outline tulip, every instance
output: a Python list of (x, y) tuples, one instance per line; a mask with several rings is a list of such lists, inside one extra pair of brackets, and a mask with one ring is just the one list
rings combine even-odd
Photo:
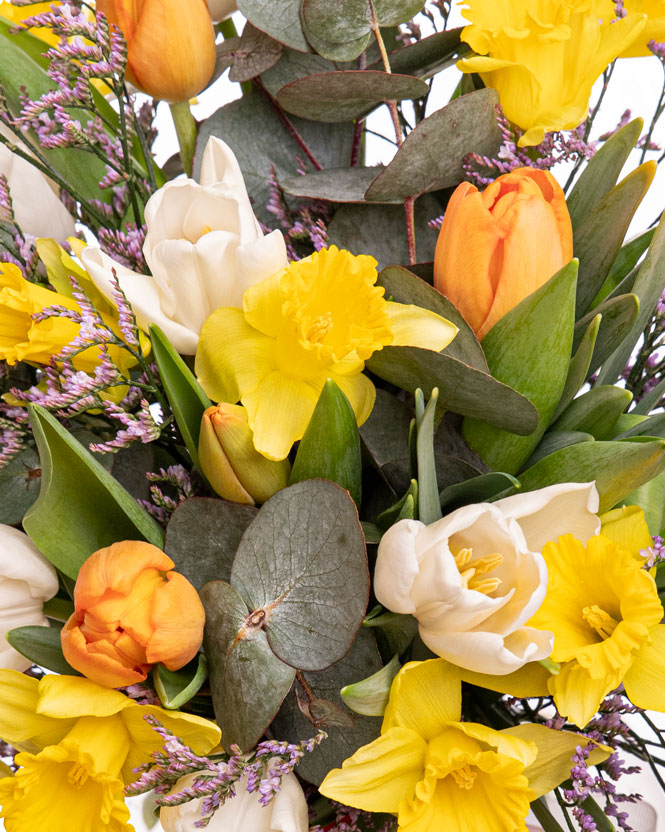
[(237, 8), (236, 0), (207, 0), (208, 8), (213, 21), (218, 22), (230, 16)]
[(223, 306), (241, 307), (244, 290), (287, 267), (286, 246), (281, 232), (276, 230), (264, 236), (254, 215), (237, 159), (229, 147), (219, 139), (210, 138), (203, 155), (200, 184), (191, 179), (174, 180), (158, 190), (148, 201), (145, 212), (147, 232), (143, 253), (153, 276), (140, 275), (115, 262), (97, 247), (83, 249), (81, 258), (97, 287), (112, 301), (113, 296), (112, 269), (116, 271), (120, 283), (141, 327), (147, 330), (151, 322), (159, 325), (176, 350), (185, 355), (195, 355), (201, 327), (214, 310)]
[(14, 628), (33, 625), (49, 626), (43, 612), (43, 603), (54, 596), (58, 590), (58, 581), (55, 569), (37, 549), (26, 534), (8, 525), (0, 524), (0, 667), (23, 671), (31, 666), (32, 662), (21, 655), (9, 645), (5, 638), (6, 634)]
[(67, 661), (77, 670), (100, 685), (118, 687), (143, 681), (152, 665), (160, 661), (170, 670), (178, 670), (195, 656), (202, 642), (204, 611), (196, 590), (185, 577), (173, 570), (174, 562), (155, 546), (141, 541), (122, 541), (92, 554), (81, 567), (74, 590), (75, 611), (61, 632), (62, 649)]
[[(267, 806), (260, 804), (260, 791), (247, 792), (248, 775), (244, 775), (235, 786), (235, 796), (229, 797), (213, 815), (211, 821), (206, 827), (210, 832), (306, 832), (309, 828), (307, 803), (301, 786), (295, 774), (290, 773), (281, 777), (281, 787)], [(197, 823), (201, 821), (201, 807), (203, 797), (172, 807), (161, 807), (160, 820), (164, 832), (197, 832)], [(191, 786), (205, 772), (194, 772), (183, 777), (174, 785), (173, 794)], [(221, 773), (226, 767), (226, 763), (217, 763)]]
[(459, 185), (450, 199), (437, 242), (434, 265), (434, 286), (455, 304), (481, 340), (495, 323), (523, 299), (536, 290), (573, 258), (572, 228), (562, 189), (550, 173), (532, 168), (519, 168), (498, 178), (481, 193), (468, 181)]
[(202, 90), (210, 81), (216, 61), (215, 34), (205, 0), (97, 0), (96, 9), (106, 15), (110, 22), (117, 25), (124, 35), (128, 49), (126, 77), (132, 84), (153, 97), (173, 101), (186, 101)]
[(373, 586), (377, 600), (393, 612), (415, 615), (422, 640), (434, 653), (463, 668), (483, 674), (503, 675), (515, 672), (527, 663), (547, 658), (552, 650), (552, 632), (526, 624), (543, 602), (547, 588), (547, 571), (541, 552), (546, 543), (568, 532), (585, 541), (600, 530), (597, 493), (594, 483), (564, 483), (490, 503), (465, 506), (428, 526), (416, 520), (402, 520), (388, 530), (379, 543)]
[(224, 499), (250, 505), (266, 502), (276, 491), (287, 486), (290, 472), (289, 460), (274, 462), (259, 454), (254, 447), (252, 433), (248, 425), (246, 409), (241, 406), (222, 403), (206, 410), (203, 416), (199, 444), (199, 456), (202, 471), (216, 492)]

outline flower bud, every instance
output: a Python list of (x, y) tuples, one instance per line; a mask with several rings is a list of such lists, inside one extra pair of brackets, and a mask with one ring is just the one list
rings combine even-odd
[(75, 610), (61, 632), (61, 642), (64, 655), (70, 665), (93, 681), (108, 687), (119, 687), (143, 681), (152, 665), (160, 661), (170, 670), (180, 669), (195, 656), (202, 642), (205, 614), (196, 590), (186, 578), (173, 570), (174, 562), (157, 547), (142, 541), (122, 541), (93, 553), (80, 568), (74, 591)]
[(113, 0), (97, 0), (96, 9), (106, 15), (110, 22), (117, 25), (124, 35), (128, 49), (126, 78), (133, 84), (153, 97), (173, 101), (186, 101), (202, 90), (211, 79), (216, 61), (215, 35), (206, 0)]
[(537, 290), (573, 258), (572, 227), (563, 191), (550, 172), (524, 167), (500, 176), (481, 193), (474, 185), (464, 182), (457, 187), (449, 202), (437, 242), (434, 264), (434, 286), (455, 304), (480, 339), (509, 311), (528, 295)]
[(289, 460), (271, 461), (256, 451), (244, 406), (222, 403), (206, 410), (202, 420), (199, 444), (199, 454), (201, 469), (215, 491), (224, 499), (250, 505), (264, 502), (279, 490), (287, 486), (290, 472)]

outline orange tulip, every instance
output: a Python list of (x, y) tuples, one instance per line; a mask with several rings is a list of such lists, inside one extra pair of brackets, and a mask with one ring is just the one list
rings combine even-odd
[(216, 60), (215, 35), (206, 0), (97, 0), (96, 9), (105, 14), (110, 22), (117, 25), (122, 31), (128, 47), (126, 79), (152, 97), (174, 101), (185, 101), (200, 92), (211, 79)]
[(469, 182), (461, 183), (450, 198), (437, 243), (434, 264), (434, 286), (454, 303), (480, 339), (509, 311), (523, 299), (536, 290), (573, 258), (572, 228), (563, 190), (549, 172), (525, 167), (500, 176), (481, 193)]
[(109, 687), (119, 687), (143, 681), (152, 665), (160, 661), (170, 670), (179, 669), (195, 656), (202, 642), (204, 611), (196, 590), (184, 576), (173, 570), (174, 562), (157, 547), (142, 541), (123, 541), (93, 553), (80, 568), (74, 592), (75, 611), (60, 632), (63, 654), (72, 667), (99, 684)]

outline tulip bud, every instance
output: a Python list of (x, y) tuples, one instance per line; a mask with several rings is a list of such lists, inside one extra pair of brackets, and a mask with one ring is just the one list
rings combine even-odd
[(71, 666), (93, 681), (107, 687), (119, 687), (143, 681), (152, 665), (161, 662), (170, 670), (180, 669), (195, 656), (202, 642), (205, 614), (197, 592), (186, 578), (173, 570), (174, 562), (157, 547), (143, 541), (122, 541), (93, 553), (80, 568), (74, 591), (75, 611), (61, 630), (61, 643), (64, 656)]
[(537, 290), (573, 258), (572, 227), (562, 189), (549, 172), (525, 167), (500, 176), (481, 193), (474, 185), (464, 182), (457, 187), (449, 202), (437, 242), (434, 264), (434, 286), (454, 303), (480, 339), (509, 311), (528, 295)]
[(215, 491), (224, 499), (250, 505), (264, 502), (279, 490), (287, 486), (290, 472), (289, 460), (271, 461), (256, 451), (245, 408), (239, 405), (221, 403), (207, 409), (203, 415), (198, 449), (201, 469)]
[(105, 14), (110, 22), (118, 26), (124, 35), (128, 49), (126, 77), (132, 84), (153, 97), (173, 101), (185, 101), (197, 94), (208, 84), (213, 73), (216, 59), (215, 35), (206, 0), (114, 0), (97, 0), (96, 9)]

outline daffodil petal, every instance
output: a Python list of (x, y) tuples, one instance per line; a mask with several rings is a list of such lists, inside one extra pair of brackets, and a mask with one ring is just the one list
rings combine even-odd
[(413, 797), (417, 782), (422, 778), (427, 748), (427, 743), (419, 734), (407, 728), (394, 727), (368, 745), (362, 747), (350, 758), (343, 762), (342, 769), (332, 769), (319, 788), (321, 794), (350, 806), (368, 811), (396, 813), (402, 800)]
[(264, 377), (274, 369), (273, 348), (274, 342), (247, 323), (241, 310), (229, 307), (222, 307), (211, 314), (201, 329), (195, 365), (197, 377), (207, 394), (214, 400), (235, 403), (240, 399), (240, 391), (251, 391), (256, 389)]
[(601, 534), (611, 539), (622, 548), (631, 552), (637, 558), (641, 549), (647, 549), (653, 545), (653, 539), (649, 532), (643, 509), (639, 506), (631, 505), (612, 510), (600, 516), (601, 524)]
[(438, 735), (447, 723), (459, 721), (461, 712), (461, 687), (459, 669), (442, 659), (435, 659), (422, 662), (409, 662), (400, 671), (393, 682), (388, 705), (385, 712), (382, 729), (384, 733), (396, 727), (411, 729), (429, 741)]
[(615, 677), (604, 676), (598, 679), (592, 678), (590, 674), (576, 662), (572, 661), (566, 664), (562, 669), (559, 674), (551, 676), (549, 686), (559, 713), (582, 729), (593, 717), (604, 697), (620, 683), (621, 679), (620, 673)]
[(38, 700), (38, 681), (15, 670), (3, 669), (0, 672), (0, 735), (4, 740), (13, 744), (21, 750), (36, 751), (48, 745), (58, 743), (69, 731), (75, 720), (54, 719), (36, 712)]
[(59, 675), (46, 675), (40, 680), (38, 688), (39, 699), (36, 710), (40, 714), (59, 719), (85, 716), (108, 717), (128, 707), (136, 707), (135, 701), (116, 690), (103, 687), (84, 677)]
[(549, 694), (548, 683), (551, 675), (547, 669), (538, 662), (531, 662), (514, 672), (504, 675), (494, 675), (478, 673), (464, 669), (459, 670), (462, 681), (491, 690), (520, 698), (545, 696)]
[(335, 382), (348, 398), (357, 420), (357, 424), (360, 426), (367, 420), (373, 408), (376, 396), (376, 390), (372, 382), (364, 374), (360, 373), (353, 375), (341, 375), (331, 372), (331, 379)]
[(631, 702), (641, 708), (660, 711), (665, 711), (665, 688), (663, 684), (665, 677), (665, 624), (659, 624), (650, 629), (650, 640), (642, 646), (636, 655), (632, 665), (624, 677), (623, 681), (627, 695)]
[(243, 309), (246, 321), (253, 327), (268, 336), (277, 337), (283, 324), (283, 319), (281, 312), (285, 297), (281, 288), (282, 270), (276, 274), (246, 289), (243, 298)]
[(439, 352), (451, 342), (458, 332), (458, 328), (449, 321), (433, 312), (416, 306), (391, 302), (387, 302), (387, 308), (393, 332), (393, 346), (413, 346)]
[(253, 432), (254, 444), (257, 451), (272, 460), (278, 461), (286, 458), (294, 442), (302, 437), (309, 423), (320, 393), (314, 386), (306, 382), (287, 376), (277, 370), (265, 376), (256, 389), (243, 395), (242, 402), (247, 410), (249, 425)]

